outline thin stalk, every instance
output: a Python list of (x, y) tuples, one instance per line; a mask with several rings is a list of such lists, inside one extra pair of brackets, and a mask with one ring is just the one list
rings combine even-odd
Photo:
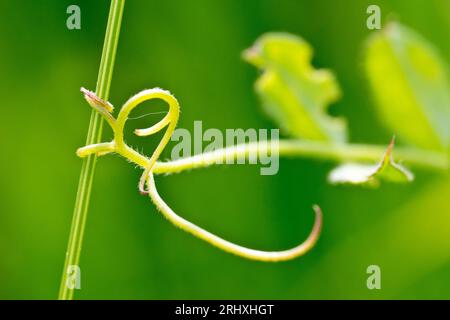
[[(73, 300), (75, 286), (68, 284), (69, 277), (75, 276), (69, 272), (77, 272), (79, 263), (90, 197), (95, 169), (96, 159), (96, 155), (91, 155), (83, 160), (71, 228), (59, 294), (59, 300)], [(119, 35), (125, 0), (112, 0), (111, 2), (107, 26), (100, 65), (96, 88), (96, 95), (107, 102), (109, 93)], [(92, 110), (87, 137), (87, 145), (101, 142), (102, 128), (102, 117), (96, 110)]]

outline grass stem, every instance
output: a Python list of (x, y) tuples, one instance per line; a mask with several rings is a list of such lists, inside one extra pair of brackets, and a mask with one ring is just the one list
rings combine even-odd
[[(91, 193), (96, 161), (96, 155), (91, 155), (83, 159), (71, 228), (59, 294), (59, 300), (72, 300), (74, 295), (75, 286), (70, 281), (75, 277), (74, 272), (79, 272), (79, 263), (90, 198)], [(107, 26), (100, 65), (96, 88), (96, 95), (107, 102), (108, 99), (110, 87), (121, 24), (125, 0), (112, 0), (111, 2)], [(102, 133), (102, 117), (96, 110), (92, 110), (87, 137), (87, 145), (98, 143), (100, 142)]]

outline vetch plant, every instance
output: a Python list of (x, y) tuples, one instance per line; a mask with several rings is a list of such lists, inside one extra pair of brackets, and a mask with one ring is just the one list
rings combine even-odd
[[(293, 259), (307, 252), (316, 243), (321, 227), (321, 212), (319, 206), (314, 206), (316, 221), (310, 235), (305, 242), (294, 248), (284, 251), (278, 251), (270, 252), (250, 249), (235, 244), (221, 238), (195, 225), (176, 214), (164, 201), (160, 196), (157, 190), (154, 178), (154, 174), (157, 168), (156, 163), (161, 153), (170, 140), (178, 121), (180, 108), (178, 102), (174, 96), (167, 91), (157, 88), (145, 90), (130, 98), (122, 107), (116, 119), (110, 113), (113, 109), (111, 104), (98, 98), (94, 93), (83, 88), (81, 89), (90, 105), (101, 114), (113, 130), (114, 138), (112, 142), (100, 143), (86, 146), (77, 150), (77, 156), (86, 157), (93, 154), (100, 156), (110, 153), (117, 153), (133, 163), (144, 169), (138, 187), (141, 194), (148, 194), (153, 202), (165, 218), (181, 229), (223, 250), (245, 258), (263, 261), (280, 261)], [(149, 159), (126, 144), (124, 140), (123, 131), (130, 112), (141, 103), (153, 99), (161, 99), (168, 104), (169, 110), (166, 116), (157, 123), (147, 129), (137, 129), (133, 132), (139, 136), (148, 136), (165, 129), (164, 135)], [(179, 171), (192, 168), (188, 164), (174, 170)], [(157, 173), (168, 173), (169, 171), (160, 166)], [(248, 152), (243, 155), (230, 155), (232, 156), (248, 156)], [(230, 156), (225, 153), (225, 157)], [(271, 143), (266, 145), (273, 146)]]
[[(407, 169), (394, 161), (394, 155), (411, 166), (433, 169), (444, 170), (448, 169), (448, 128), (443, 123), (448, 123), (450, 108), (449, 87), (444, 65), (434, 49), (421, 38), (405, 28), (394, 23), (371, 37), (367, 45), (365, 61), (369, 80), (376, 98), (381, 117), (399, 140), (410, 145), (394, 149), (394, 139), (387, 147), (348, 143), (346, 121), (330, 116), (327, 111), (328, 106), (339, 98), (341, 93), (333, 73), (328, 70), (317, 70), (311, 65), (312, 47), (299, 37), (284, 33), (270, 33), (261, 37), (252, 48), (245, 51), (244, 58), (263, 71), (256, 83), (256, 91), (260, 97), (265, 111), (289, 138), (280, 140), (276, 143), (264, 142), (247, 143), (213, 150), (189, 157), (166, 162), (158, 161), (162, 151), (167, 146), (178, 122), (180, 107), (176, 98), (168, 91), (158, 88), (144, 90), (126, 101), (115, 118), (112, 113), (114, 109), (107, 99), (107, 92), (96, 89), (96, 93), (82, 88), (85, 98), (94, 110), (94, 117), (101, 116), (113, 131), (113, 141), (100, 142), (99, 133), (94, 140), (90, 135), (87, 145), (77, 150), (77, 155), (95, 162), (95, 157), (113, 153), (119, 154), (144, 170), (137, 187), (141, 193), (148, 196), (165, 218), (181, 229), (223, 250), (248, 259), (273, 262), (293, 259), (307, 253), (316, 243), (322, 227), (322, 213), (318, 205), (313, 206), (316, 218), (310, 235), (303, 243), (291, 249), (283, 251), (264, 251), (246, 248), (221, 238), (205, 230), (176, 214), (158, 193), (154, 176), (160, 174), (168, 174), (225, 163), (227, 159), (248, 159), (250, 155), (265, 153), (288, 157), (308, 157), (333, 160), (342, 163), (328, 175), (331, 183), (369, 184), (376, 187), (381, 181), (408, 182), (413, 180), (413, 174)], [(125, 143), (124, 128), (131, 111), (143, 102), (158, 98), (168, 104), (168, 111), (161, 121), (145, 129), (137, 129), (133, 132), (138, 136), (147, 137), (165, 129), (164, 134), (152, 155), (148, 158)], [(67, 265), (78, 264), (87, 207), (79, 219), (76, 209), (69, 245)], [(60, 298), (71, 298), (74, 293), (65, 288), (64, 276)], [(413, 119), (416, 128), (421, 128), (419, 135), (406, 127), (410, 125), (404, 118)], [(109, 21), (108, 30), (117, 30), (118, 20)], [(82, 174), (81, 185), (86, 181), (92, 182), (92, 172), (87, 179)], [(112, 9), (116, 5), (123, 6), (123, 1), (112, 1)], [(76, 259), (72, 259), (72, 249), (76, 248)], [(378, 98), (385, 93), (391, 99)], [(107, 31), (106, 41), (112, 41)], [(432, 91), (433, 95), (428, 95), (428, 89)]]

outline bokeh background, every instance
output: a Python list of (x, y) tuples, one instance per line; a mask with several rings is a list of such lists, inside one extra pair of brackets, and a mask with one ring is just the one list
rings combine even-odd
[[(379, 189), (329, 186), (325, 177), (333, 166), (331, 162), (305, 159), (281, 159), (279, 175), (261, 177), (257, 166), (221, 166), (157, 178), (160, 193), (176, 212), (213, 232), (244, 245), (264, 249), (281, 249), (293, 246), (307, 236), (313, 222), (312, 204), (319, 203), (324, 211), (324, 229), (318, 245), (304, 257), (286, 263), (268, 264), (244, 260), (223, 252), (175, 228), (159, 215), (148, 198), (140, 196), (136, 187), (141, 172), (117, 156), (108, 156), (98, 160), (81, 261), (81, 290), (76, 292), (77, 299), (169, 299), (226, 298), (311, 299), (450, 298), (450, 179), (448, 173), (415, 170), (416, 182), (408, 185), (385, 184)], [(201, 0), (151, 1), (126, 2), (110, 100), (117, 108), (131, 95), (143, 89), (158, 86), (172, 91), (182, 104), (180, 127), (192, 129), (194, 120), (203, 120), (203, 128), (273, 128), (273, 124), (262, 112), (252, 86), (259, 73), (239, 56), (261, 34), (268, 31), (288, 31), (302, 36), (315, 47), (314, 66), (334, 69), (344, 94), (343, 98), (331, 107), (331, 113), (348, 119), (351, 142), (386, 144), (391, 135), (378, 121), (362, 67), (362, 44), (369, 32), (366, 27), (366, 7), (376, 3), (382, 8), (382, 21), (397, 20), (419, 32), (438, 48), (446, 61), (450, 61), (450, 2), (446, 0), (387, 1)], [(79, 91), (80, 85), (94, 90), (110, 1), (19, 1), (0, 2), (1, 137), (0, 180), (0, 299), (55, 299), (58, 292), (81, 164), (74, 151), (85, 142), (90, 110)], [(382, 289), (370, 291), (366, 286), (366, 267), (372, 264), (380, 265), (382, 273)], [(81, 6), (81, 30), (67, 30), (66, 9), (71, 3)], [(158, 138), (128, 138), (132, 144), (150, 153)], [(158, 114), (134, 121), (130, 127), (142, 127), (157, 120)], [(105, 141), (112, 136), (105, 126)], [(164, 107), (147, 105), (154, 110)]]

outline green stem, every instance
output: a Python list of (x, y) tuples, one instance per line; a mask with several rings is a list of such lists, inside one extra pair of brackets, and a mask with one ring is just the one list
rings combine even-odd
[[(311, 141), (287, 140), (279, 140), (278, 143), (252, 143), (228, 147), (182, 159), (166, 162), (157, 162), (154, 167), (153, 172), (156, 174), (171, 173), (175, 173), (187, 170), (206, 167), (214, 164), (225, 163), (226, 159), (248, 158), (250, 154), (269, 153), (275, 148), (279, 155), (285, 157), (302, 157), (317, 158), (336, 161), (377, 162), (381, 160), (386, 150), (386, 146), (381, 146), (357, 144), (330, 144), (325, 142)], [(407, 164), (416, 167), (420, 167), (429, 169), (446, 170), (449, 166), (447, 155), (443, 153), (403, 147), (394, 148), (394, 155), (396, 159), (403, 161)]]
[[(72, 300), (74, 295), (74, 285), (68, 285), (69, 276), (75, 276), (72, 272), (77, 272), (79, 264), (84, 232), (96, 162), (96, 155), (91, 155), (83, 160), (71, 228), (62, 279), (59, 294), (59, 300)], [(125, 0), (112, 0), (111, 3), (100, 66), (98, 76), (96, 90), (96, 95), (107, 102), (109, 93), (120, 29)], [(102, 129), (102, 117), (96, 110), (92, 110), (87, 137), (87, 145), (92, 144), (99, 143), (101, 139)]]

